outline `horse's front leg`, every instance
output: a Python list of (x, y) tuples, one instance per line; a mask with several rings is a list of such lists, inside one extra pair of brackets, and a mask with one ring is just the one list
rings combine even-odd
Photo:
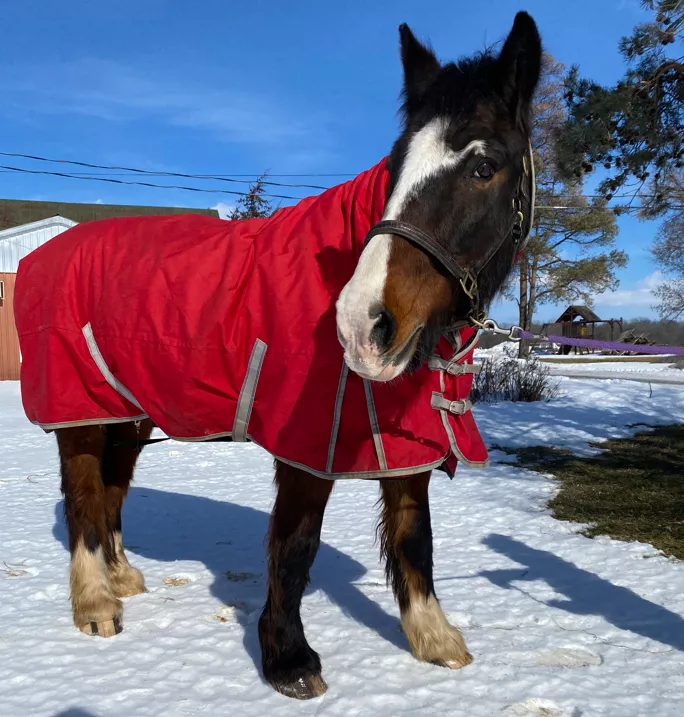
[(400, 608), (402, 627), (416, 659), (455, 669), (468, 665), (472, 660), (459, 630), (448, 623), (435, 594), (433, 579), (433, 550), (428, 493), (430, 473), (424, 473), (407, 480), (381, 480), (383, 509), (378, 531), (382, 553), (386, 560), (386, 574)]
[(320, 534), (325, 507), (334, 482), (317, 478), (305, 472), (277, 462), (275, 478), (278, 490), (269, 531), (268, 584), (267, 600), (259, 622), (259, 635), (262, 653), (263, 672), (266, 679), (279, 693), (298, 699), (308, 699), (324, 694), (328, 687), (321, 675), (320, 657), (309, 645), (305, 637), (300, 615), (301, 598), (309, 579), (309, 571), (320, 545)]

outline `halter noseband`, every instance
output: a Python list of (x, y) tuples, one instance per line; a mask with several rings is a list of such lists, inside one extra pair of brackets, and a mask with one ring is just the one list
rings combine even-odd
[[(450, 275), (457, 279), (472, 305), (471, 315), (477, 314), (479, 309), (478, 280), (480, 273), (510, 235), (517, 247), (516, 259), (520, 256), (529, 239), (534, 220), (534, 211), (536, 190), (534, 165), (531, 142), (527, 154), (523, 156), (523, 172), (517, 189), (512, 201), (514, 216), (512, 227), (487, 253), (483, 258), (470, 267), (462, 267), (433, 236), (410, 223), (398, 220), (383, 220), (374, 225), (368, 233), (364, 241), (364, 247), (374, 237), (381, 234), (392, 234), (403, 238), (416, 245), (440, 263)], [(530, 200), (530, 212), (529, 219), (525, 221), (521, 198), (528, 196)], [(529, 176), (530, 192), (526, 193), (525, 180)]]

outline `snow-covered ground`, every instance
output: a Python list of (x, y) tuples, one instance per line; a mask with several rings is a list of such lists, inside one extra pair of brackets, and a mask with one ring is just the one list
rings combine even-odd
[[(519, 469), (501, 452), (493, 451), (491, 467), (483, 471), (460, 468), (454, 481), (436, 473), (431, 488), (437, 590), (446, 614), (462, 628), (475, 662), (457, 673), (417, 662), (410, 656), (373, 542), (377, 485), (357, 481), (338, 484), (326, 514), (322, 545), (303, 606), (303, 618), (310, 644), (321, 653), (329, 692), (320, 699), (301, 704), (274, 693), (261, 679), (256, 624), (265, 590), (264, 537), (273, 496), (271, 458), (255, 446), (163, 444), (145, 450), (124, 513), (124, 539), (132, 563), (144, 570), (150, 593), (126, 600), (124, 633), (112, 639), (89, 638), (72, 627), (68, 597), (68, 563), (54, 438), (27, 423), (21, 409), (17, 383), (0, 383), (0, 717), (180, 717), (184, 715), (374, 717), (420, 716), (679, 717), (684, 713), (684, 565), (659, 556), (650, 545), (579, 537), (576, 526), (551, 519), (545, 505), (556, 489), (550, 478)], [(478, 405), (474, 411), (489, 445), (553, 444), (587, 452), (589, 441), (628, 434), (627, 424), (684, 421), (684, 389), (635, 383), (562, 379), (563, 397), (549, 404)]]

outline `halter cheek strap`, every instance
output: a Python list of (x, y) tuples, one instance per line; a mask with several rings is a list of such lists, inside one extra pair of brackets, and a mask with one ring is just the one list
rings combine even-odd
[(534, 220), (536, 200), (536, 178), (533, 152), (531, 142), (528, 142), (528, 154), (523, 157), (523, 165), (524, 175), (530, 177), (529, 187), (530, 185), (530, 214), (527, 232), (520, 244), (513, 263), (517, 263), (527, 246), (534, 224)]

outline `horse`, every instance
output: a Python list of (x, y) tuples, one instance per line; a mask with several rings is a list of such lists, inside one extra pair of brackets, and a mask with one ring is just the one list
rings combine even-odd
[[(398, 426), (397, 409), (409, 414), (416, 387), (442, 385), (431, 393), (436, 424), (448, 431), (451, 461), (460, 456), (450, 412), (465, 415), (467, 399), (447, 400), (444, 386), (453, 374), (474, 374), (461, 359), (473, 347), (471, 323), (478, 320), (508, 275), (530, 229), (534, 202), (534, 181), (530, 146), (531, 102), (540, 74), (541, 42), (534, 19), (520, 11), (499, 53), (488, 51), (446, 65), (404, 25), (399, 27), (403, 81), (403, 127), (386, 160), (360, 179), (303, 202), (303, 209), (282, 208), (266, 225), (244, 222), (251, 240), (223, 257), (202, 276), (200, 263), (184, 268), (195, 283), (210, 283), (216, 302), (229, 293), (242, 301), (247, 290), (222, 264), (255, 267), (255, 239), (267, 227), (279, 232), (295, 216), (319, 236), (327, 234), (317, 218), (336, 212), (332, 202), (343, 202), (345, 224), (363, 243), (324, 248), (315, 256), (326, 303), (313, 321), (280, 328), (278, 299), (261, 287), (259, 297), (269, 304), (268, 322), (281, 338), (315, 344), (325, 332), (337, 346), (308, 354), (310, 382), (300, 381), (292, 352), (292, 385), (310, 387), (334, 400), (333, 436), (355, 431), (355, 415), (341, 406), (346, 384), (353, 393), (350, 406), (367, 405), (374, 435), (354, 459), (367, 468), (370, 452), (375, 463), (357, 476), (379, 480), (382, 510), (377, 533), (388, 579), (400, 609), (402, 627), (415, 658), (456, 670), (473, 661), (458, 628), (449, 624), (435, 595), (428, 488), (432, 469), (448, 462), (426, 425), (424, 434)], [(146, 591), (143, 574), (128, 562), (122, 542), (122, 508), (139, 454), (156, 425), (170, 435), (209, 437), (207, 426), (183, 434), (185, 422), (204, 419), (192, 414), (194, 397), (186, 405), (182, 372), (162, 386), (166, 402), (180, 401), (175, 430), (165, 425), (164, 404), (135, 394), (164, 373), (169, 354), (185, 359), (198, 345), (168, 340), (157, 353), (140, 331), (161, 331), (148, 305), (157, 289), (150, 251), (176, 252), (192, 239), (223, 253), (226, 241), (205, 236), (208, 225), (186, 217), (78, 225), (22, 260), (18, 275), (16, 310), (23, 356), (22, 395), (29, 418), (57, 436), (69, 544), (71, 603), (75, 626), (87, 634), (111, 638), (123, 629), (122, 599)], [(322, 695), (326, 690), (320, 659), (305, 637), (299, 607), (319, 545), (323, 516), (336, 477), (358, 475), (341, 466), (348, 456), (323, 440), (322, 467), (297, 460), (297, 401), (286, 424), (274, 440), (276, 497), (268, 533), (268, 589), (258, 628), (264, 678), (281, 694), (302, 700)], [(178, 313), (171, 293), (162, 296), (163, 324), (177, 314), (188, 330), (208, 321), (208, 334), (245, 351), (243, 386), (237, 385), (234, 430), (212, 436), (258, 441), (269, 433), (260, 410), (279, 411), (282, 401), (268, 402), (261, 385), (269, 371), (264, 342), (256, 341), (251, 352), (240, 344), (253, 315), (220, 329), (202, 302)], [(85, 295), (103, 302), (121, 277), (120, 271), (139, 271), (150, 280), (140, 301), (122, 290), (118, 296), (139, 332), (115, 355), (116, 332), (98, 336), (95, 318), (82, 331), (58, 325), (67, 321), (66, 309), (81, 314)], [(211, 378), (231, 366), (215, 342), (204, 346), (202, 383), (213, 398), (220, 393)], [(401, 447), (417, 446), (431, 458), (393, 469), (383, 447), (383, 430)], [(40, 418), (68, 400), (86, 402), (96, 394), (106, 397), (107, 409), (86, 408), (77, 420)], [(270, 267), (310, 260), (315, 248), (295, 231)], [(309, 297), (306, 280), (290, 271), (284, 291), (302, 317)], [(338, 386), (324, 386), (314, 367), (330, 357), (344, 366)], [(77, 374), (58, 357), (77, 354), (92, 363), (79, 369), (92, 383), (82, 394)], [(136, 261), (119, 262), (118, 248), (135, 228)], [(386, 429), (380, 397), (402, 399)], [(111, 237), (99, 253), (94, 238), (87, 247), (82, 238), (90, 231)], [(63, 261), (83, 261), (90, 255), (89, 273), (80, 276)], [(168, 268), (162, 280), (180, 293), (182, 281)], [(460, 359), (439, 357), (446, 337)], [(35, 409), (33, 398), (49, 389), (42, 409)], [(166, 241), (151, 241), (156, 226), (165, 232)], [(135, 379), (145, 363), (145, 382)], [(278, 364), (275, 378), (290, 369)]]

